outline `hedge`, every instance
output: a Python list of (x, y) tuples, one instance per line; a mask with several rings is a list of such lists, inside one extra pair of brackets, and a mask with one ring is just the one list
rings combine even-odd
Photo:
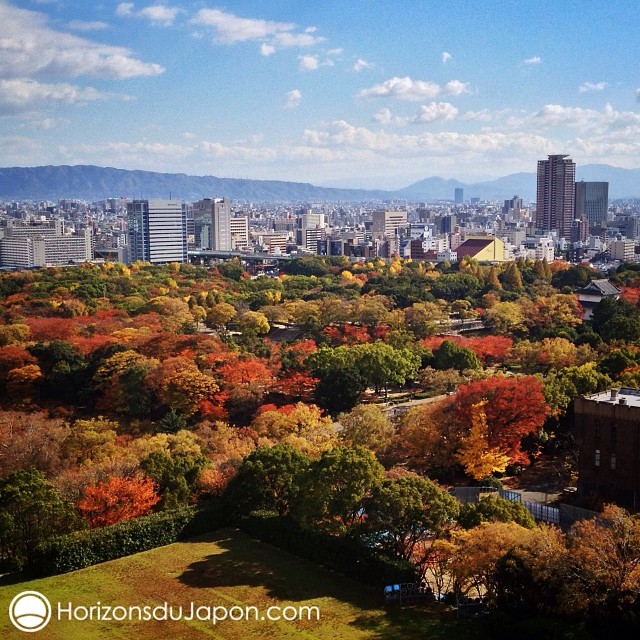
[(409, 562), (394, 560), (377, 555), (370, 549), (366, 547), (356, 538), (345, 536), (332, 536), (319, 531), (302, 528), (290, 518), (277, 516), (274, 512), (257, 511), (239, 519), (238, 526), (247, 533), (256, 538), (330, 569), (339, 572), (348, 577), (369, 585), (381, 588), (389, 584), (407, 582), (417, 582), (418, 576), (416, 568)]
[(161, 512), (125, 521), (106, 527), (81, 531), (53, 538), (39, 547), (35, 552), (31, 564), (33, 574), (43, 576), (60, 574), (145, 551), (210, 531), (222, 526), (225, 520), (221, 507), (216, 503), (211, 503), (201, 507), (192, 506), (170, 511)]

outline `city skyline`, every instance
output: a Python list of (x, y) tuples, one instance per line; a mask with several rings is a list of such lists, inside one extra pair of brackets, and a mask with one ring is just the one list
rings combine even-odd
[(371, 6), (360, 0), (347, 4), (328, 1), (317, 7), (247, 2), (104, 2), (94, 5), (73, 0), (0, 0), (0, 21), (3, 25), (0, 71), (0, 166), (33, 166), (51, 164), (88, 164), (154, 171), (309, 182), (320, 185), (392, 189), (432, 175), (469, 181), (489, 179), (521, 171), (532, 171), (539, 159), (552, 154), (569, 154), (577, 164), (604, 163), (626, 168), (640, 167), (640, 81), (637, 70), (640, 46), (634, 36), (640, 23), (635, 2), (618, 2), (604, 10), (596, 3), (523, 2), (435, 3), (402, 2), (387, 6)]

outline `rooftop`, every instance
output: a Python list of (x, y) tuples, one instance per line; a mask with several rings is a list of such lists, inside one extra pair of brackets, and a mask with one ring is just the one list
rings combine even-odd
[(592, 281), (585, 287), (577, 292), (586, 294), (593, 293), (598, 293), (603, 296), (617, 296), (622, 292), (607, 279), (597, 279)]
[(597, 402), (605, 402), (609, 404), (621, 404), (636, 407), (640, 407), (640, 390), (626, 387), (622, 387), (620, 388), (615, 388), (594, 394), (585, 396), (585, 399)]

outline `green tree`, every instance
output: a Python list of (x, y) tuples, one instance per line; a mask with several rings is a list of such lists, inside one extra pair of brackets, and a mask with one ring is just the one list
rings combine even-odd
[(591, 319), (592, 327), (602, 338), (606, 343), (613, 340), (636, 341), (640, 338), (640, 310), (627, 300), (611, 298), (603, 298), (595, 308)]
[(440, 298), (451, 302), (473, 296), (477, 295), (482, 287), (481, 282), (474, 276), (468, 273), (452, 273), (442, 275), (432, 284), (432, 293), (436, 298)]
[(63, 534), (82, 527), (82, 522), (76, 514), (72, 504), (64, 500), (58, 493), (53, 484), (49, 482), (41, 472), (33, 470), (21, 470), (13, 473), (6, 480), (0, 480), (0, 558), (19, 567), (29, 563), (38, 545), (55, 535)]
[(454, 369), (458, 371), (482, 369), (482, 365), (476, 354), (470, 349), (460, 346), (449, 340), (445, 340), (434, 352), (433, 359), (433, 365), (435, 369), (440, 370)]
[(389, 385), (403, 385), (407, 380), (416, 378), (421, 364), (421, 359), (419, 355), (407, 348), (397, 349), (381, 341), (370, 343), (360, 344), (351, 348), (349, 353), (353, 354), (355, 366), (359, 369), (361, 376), (378, 392), (383, 388), (386, 394)]
[(281, 516), (289, 514), (292, 504), (299, 492), (301, 479), (310, 462), (308, 457), (289, 445), (278, 444), (272, 447), (261, 446), (244, 458), (237, 474), (230, 483), (225, 495), (231, 506), (243, 513), (261, 509), (275, 511)]
[(163, 509), (172, 509), (186, 505), (189, 501), (196, 483), (202, 471), (207, 464), (207, 460), (204, 456), (193, 453), (169, 453), (157, 451), (148, 455), (140, 464), (141, 469), (152, 479), (157, 486), (161, 499), (159, 506)]
[(330, 531), (344, 532), (350, 530), (362, 520), (365, 499), (369, 497), (373, 489), (382, 481), (384, 470), (371, 451), (359, 446), (354, 447), (338, 447), (323, 453), (320, 458), (312, 462), (302, 480), (301, 489), (295, 504), (294, 516), (304, 524), (320, 526)]
[(483, 497), (476, 503), (467, 503), (461, 507), (458, 521), (461, 526), (466, 529), (471, 529), (479, 525), (484, 522), (513, 522), (525, 528), (532, 529), (535, 525), (535, 520), (531, 514), (522, 503), (507, 500), (491, 494)]
[(428, 551), (436, 540), (444, 535), (457, 517), (459, 508), (458, 501), (431, 481), (416, 475), (410, 475), (394, 479), (387, 479), (373, 489), (371, 496), (366, 502), (365, 509), (367, 515), (365, 530), (375, 536), (376, 543), (389, 556), (406, 560), (412, 560), (420, 565), (429, 555)]
[(518, 291), (523, 288), (523, 284), (522, 275), (516, 263), (512, 261), (508, 263), (506, 268), (499, 277), (500, 280), (505, 289)]
[(319, 405), (333, 415), (343, 411), (347, 411), (351, 409), (357, 404), (367, 387), (367, 383), (356, 366), (351, 366), (344, 364), (331, 369), (324, 370), (319, 376), (319, 380), (314, 393), (314, 397)]

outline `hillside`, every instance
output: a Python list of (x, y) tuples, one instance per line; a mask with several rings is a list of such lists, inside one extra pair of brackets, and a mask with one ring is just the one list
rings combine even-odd
[(324, 188), (305, 183), (259, 180), (220, 178), (212, 176), (189, 176), (185, 174), (172, 174), (78, 165), (80, 166), (56, 166), (0, 168), (0, 199), (30, 200), (72, 198), (95, 200), (124, 196), (131, 198), (175, 198), (193, 201), (205, 197), (225, 196), (235, 200), (247, 200), (257, 202), (281, 201), (294, 202), (384, 200), (394, 197), (390, 192)]
[[(397, 191), (354, 189), (319, 187), (309, 183), (225, 178), (128, 170), (88, 165), (72, 166), (53, 166), (0, 168), (0, 199), (15, 200), (57, 200), (63, 198), (94, 200), (125, 196), (131, 198), (173, 198), (193, 201), (205, 197), (224, 196), (236, 201), (271, 202), (346, 202), (369, 201), (389, 202), (395, 200), (418, 202), (430, 202), (438, 200), (453, 200), (455, 188), (463, 188), (466, 202), (473, 197), (491, 201), (502, 200), (518, 195), (530, 202), (535, 201), (536, 173), (517, 173), (481, 183), (464, 183), (457, 180), (438, 177), (429, 177)], [(577, 180), (610, 182), (609, 199), (640, 197), (640, 169), (624, 169), (603, 165), (577, 165)]]
[[(448, 638), (452, 640), (485, 636), (441, 609), (386, 610), (381, 607), (382, 595), (367, 587), (235, 531), (225, 530), (63, 575), (0, 587), (0, 610), (6, 611), (12, 598), (23, 591), (36, 590), (48, 598), (55, 612), (42, 637), (52, 640), (100, 640), (112, 637), (152, 640), (219, 638), (243, 640), (247, 638), (297, 638), (361, 640), (379, 638)], [(188, 611), (190, 604), (233, 608), (257, 607), (261, 617), (271, 607), (314, 607), (320, 609), (320, 620), (287, 621), (249, 620), (217, 622), (199, 621), (100, 622), (57, 620), (57, 601), (65, 605), (88, 606), (100, 603), (120, 606), (168, 604)], [(12, 627), (5, 615), (0, 620), (0, 636), (5, 640), (16, 640), (25, 634)]]

